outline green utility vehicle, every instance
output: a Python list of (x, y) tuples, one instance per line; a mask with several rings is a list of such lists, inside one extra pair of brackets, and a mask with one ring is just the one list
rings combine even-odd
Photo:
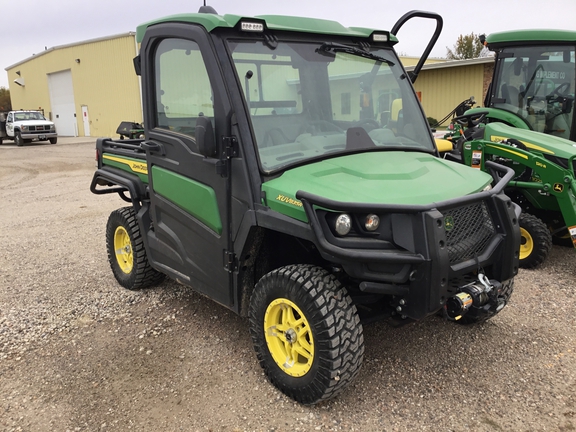
[[(493, 317), (508, 303), (517, 271), (520, 239), (518, 221), (520, 209), (501, 191), (514, 174), (511, 169), (487, 162), (494, 175), (439, 158), (430, 129), (411, 84), (441, 31), (442, 19), (436, 14), (414, 11), (403, 16), (390, 32), (356, 27), (348, 29), (333, 21), (281, 16), (218, 16), (210, 7), (198, 13), (166, 17), (140, 26), (136, 33), (142, 49), (133, 62), (142, 79), (145, 140), (97, 140), (98, 167), (90, 188), (96, 194), (117, 193), (130, 205), (111, 213), (106, 230), (107, 253), (116, 280), (128, 290), (157, 285), (167, 276), (189, 286), (248, 319), (258, 360), (272, 383), (291, 398), (308, 405), (331, 398), (348, 385), (360, 371), (364, 350), (362, 323), (383, 318), (398, 326), (439, 313), (458, 323), (478, 323)], [(393, 49), (399, 27), (413, 17), (436, 19), (436, 30), (415, 73), (407, 74)], [(402, 108), (392, 117), (389, 113), (393, 106)]]
[[(527, 30), (496, 33), (489, 35), (486, 41), (488, 47), (497, 54), (493, 78), (484, 103), (486, 107), (470, 109), (460, 120), (465, 126), (473, 126), (465, 134), (465, 149), (457, 148), (456, 152), (465, 151), (467, 164), (478, 168), (483, 167), (484, 160), (492, 160), (513, 168), (516, 174), (505, 192), (522, 207), (523, 214), (520, 220), (522, 239), (520, 254), (520, 267), (535, 267), (545, 260), (553, 242), (572, 246), (576, 237), (576, 219), (574, 161), (576, 157), (576, 133), (574, 111), (576, 64), (575, 58), (576, 32), (556, 30)], [(478, 129), (475, 124), (487, 124), (487, 130)], [(459, 132), (451, 140), (457, 143)]]

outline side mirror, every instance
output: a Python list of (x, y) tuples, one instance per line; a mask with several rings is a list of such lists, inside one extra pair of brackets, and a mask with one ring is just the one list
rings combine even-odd
[(195, 135), (197, 144), (198, 145), (199, 153), (206, 157), (215, 157), (217, 153), (216, 141), (215, 140), (213, 128), (210, 119), (204, 116), (199, 116), (196, 121)]

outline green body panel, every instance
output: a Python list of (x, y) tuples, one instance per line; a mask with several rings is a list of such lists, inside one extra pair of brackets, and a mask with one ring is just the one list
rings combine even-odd
[(103, 165), (118, 168), (122, 170), (138, 176), (143, 183), (148, 184), (148, 174), (146, 161), (142, 159), (137, 159), (123, 156), (119, 156), (111, 154), (104, 153), (102, 157), (102, 161)]
[(532, 152), (543, 154), (548, 154), (563, 158), (568, 159), (576, 154), (576, 147), (574, 147), (574, 142), (566, 139), (549, 135), (534, 131), (512, 127), (502, 123), (495, 122), (486, 125), (484, 138), (489, 141), (499, 141), (498, 137), (511, 138), (516, 139), (524, 143), (528, 148)]
[(152, 176), (154, 191), (158, 194), (175, 204), (199, 220), (218, 234), (222, 234), (222, 224), (218, 208), (215, 191), (210, 187), (193, 180), (160, 167), (152, 166)]
[(521, 42), (532, 43), (563, 42), (572, 43), (576, 42), (576, 31), (545, 29), (536, 29), (534, 30), (522, 30), (498, 32), (488, 35), (487, 40), (489, 47), (495, 47), (516, 44)]
[[(261, 21), (264, 21), (267, 29), (282, 31), (290, 31), (331, 35), (338, 35), (365, 38), (370, 37), (373, 32), (379, 30), (357, 27), (346, 28), (337, 22), (328, 20), (310, 18), (286, 16), (270, 15), (265, 15), (253, 17), (246, 17), (228, 14), (223, 16), (200, 13), (195, 14), (180, 14), (168, 16), (144, 23), (137, 27), (136, 37), (138, 42), (142, 42), (146, 29), (152, 25), (165, 22), (177, 22), (198, 24), (202, 26), (209, 32), (213, 31), (216, 28), (232, 28), (236, 26), (241, 19)], [(399, 40), (394, 36), (390, 34), (390, 42), (395, 43)]]
[(480, 191), (492, 182), (492, 177), (484, 172), (472, 170), (461, 164), (450, 162), (425, 153), (388, 151), (384, 152), (370, 152), (339, 157), (303, 166), (287, 171), (281, 176), (263, 184), (262, 188), (266, 195), (266, 203), (270, 208), (286, 215), (303, 221), (307, 220), (301, 203), (295, 197), (297, 191), (301, 190), (336, 201), (352, 203), (424, 205), (459, 197)]
[[(531, 204), (536, 209), (547, 212), (560, 212), (565, 223), (568, 228), (576, 228), (576, 184), (573, 171), (565, 168), (545, 158), (545, 155), (565, 159), (568, 166), (572, 165), (571, 161), (576, 157), (576, 150), (572, 141), (539, 133), (534, 131), (518, 129), (501, 123), (489, 123), (485, 128), (484, 139), (479, 139), (468, 142), (464, 145), (463, 154), (465, 164), (469, 166), (478, 166), (485, 170), (484, 162), (488, 159), (500, 158), (499, 162), (511, 167), (516, 171), (517, 177), (509, 183), (509, 187), (522, 191), (523, 195)], [(500, 142), (510, 138), (518, 139), (526, 146), (526, 150)]]

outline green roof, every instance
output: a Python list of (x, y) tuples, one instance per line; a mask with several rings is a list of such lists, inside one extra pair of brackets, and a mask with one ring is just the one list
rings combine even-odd
[[(136, 37), (138, 42), (142, 41), (147, 28), (152, 25), (165, 22), (173, 22), (192, 23), (202, 25), (209, 33), (217, 28), (232, 28), (236, 26), (239, 21), (243, 19), (264, 21), (267, 28), (271, 30), (293, 31), (297, 32), (323, 34), (328, 35), (337, 35), (367, 38), (374, 32), (378, 30), (359, 27), (345, 27), (334, 21), (320, 19), (299, 17), (272, 15), (265, 15), (253, 17), (246, 17), (235, 15), (219, 15), (200, 13), (193, 14), (180, 14), (168, 16), (144, 23), (137, 27)], [(390, 35), (391, 42), (397, 42), (396, 36)]]
[(539, 43), (554, 42), (558, 43), (569, 42), (576, 43), (576, 31), (545, 29), (535, 29), (533, 30), (520, 30), (499, 32), (490, 34), (487, 38), (488, 45), (509, 45), (516, 44), (520, 42), (530, 42)]

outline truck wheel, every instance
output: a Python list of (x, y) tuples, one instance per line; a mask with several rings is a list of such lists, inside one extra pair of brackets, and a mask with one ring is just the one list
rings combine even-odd
[(106, 242), (108, 258), (111, 268), (116, 279), (122, 287), (132, 290), (136, 290), (157, 285), (164, 279), (165, 275), (157, 271), (150, 266), (133, 207), (124, 207), (112, 212), (108, 220), (106, 230)]
[(356, 310), (346, 290), (334, 276), (321, 268), (309, 265), (290, 265), (270, 272), (259, 281), (251, 298), (249, 311), (250, 331), (259, 362), (269, 380), (286, 395), (303, 404), (313, 404), (332, 398), (348, 385), (360, 371), (364, 352), (363, 330)]
[(14, 141), (17, 146), (22, 146), (24, 143), (24, 141), (21, 135), (21, 132), (17, 131), (16, 130), (14, 137)]
[(57, 144), (57, 137), (53, 137), (55, 138), (49, 138), (49, 142), (52, 144)]
[(547, 257), (552, 246), (552, 237), (547, 227), (539, 218), (527, 213), (523, 213), (520, 218), (520, 229), (521, 237), (519, 266), (523, 268), (533, 268), (541, 264)]

